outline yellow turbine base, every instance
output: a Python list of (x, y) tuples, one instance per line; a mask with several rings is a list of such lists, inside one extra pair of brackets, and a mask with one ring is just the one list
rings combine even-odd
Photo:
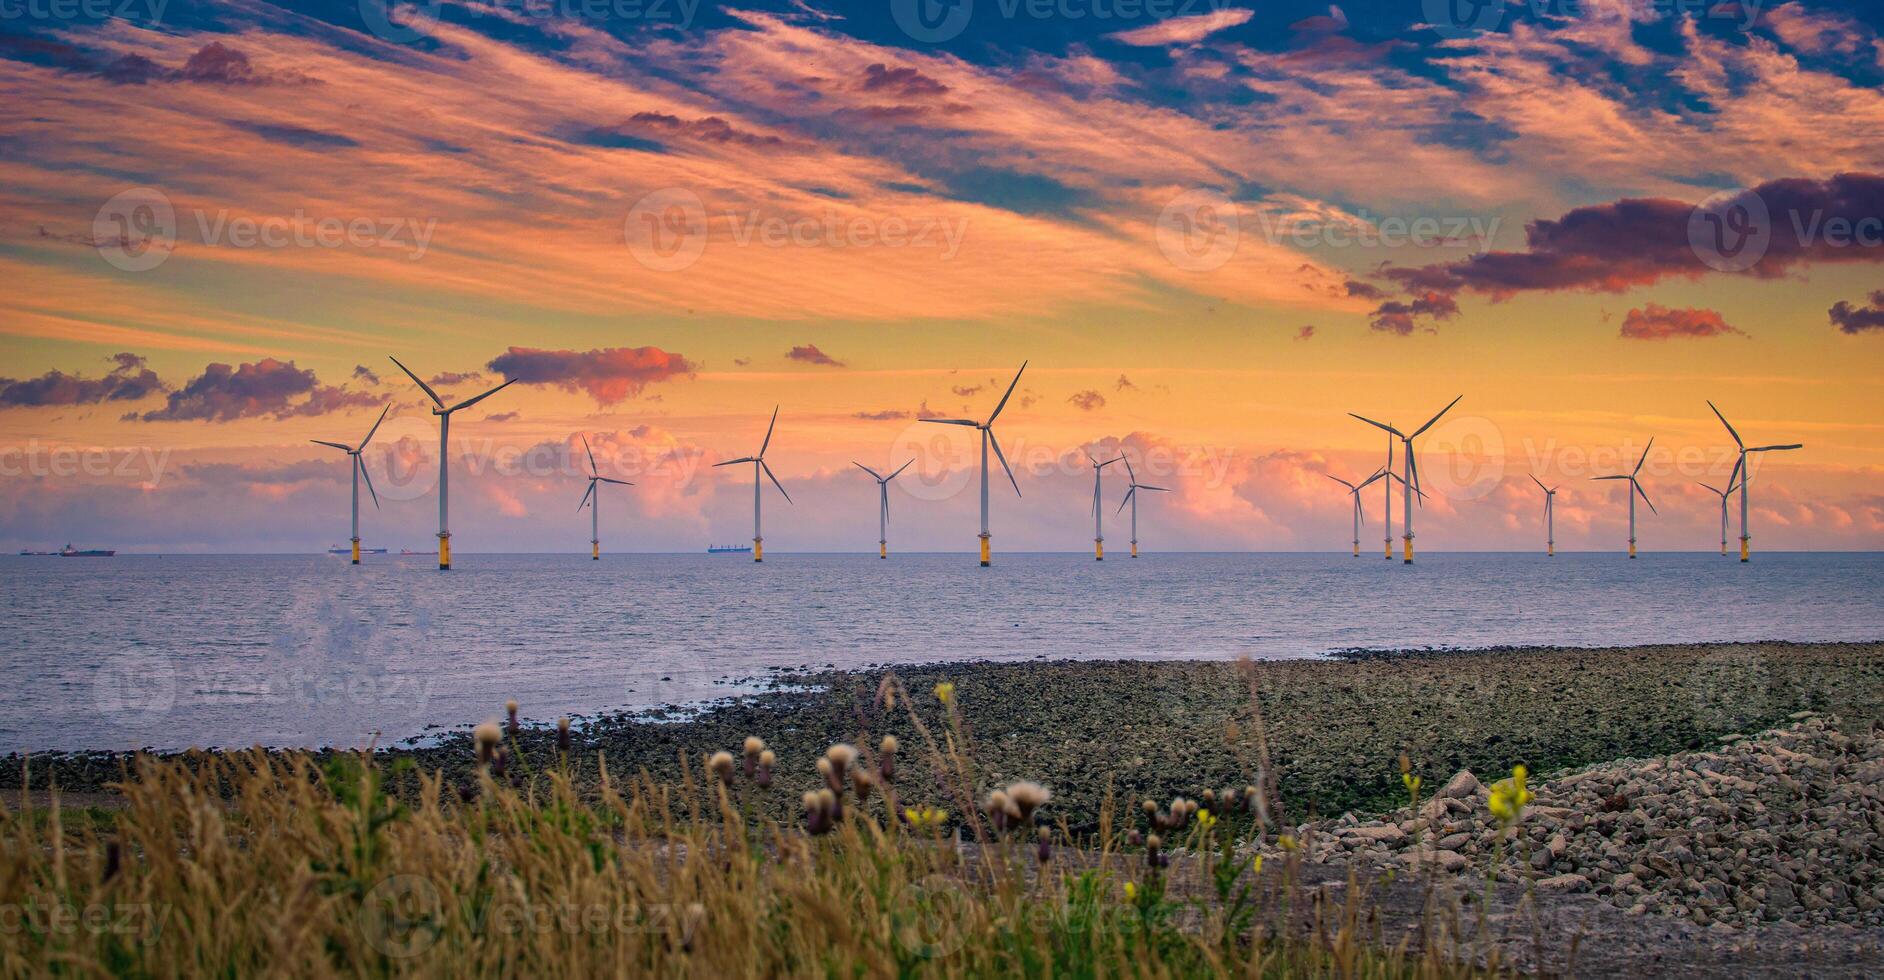
[(1390, 540), (1383, 543), (1384, 553), (1384, 557), (1389, 560), (1392, 558), (1392, 551), (1391, 542)]
[(1547, 546), (1547, 557), (1554, 557), (1554, 544)]
[(599, 541), (592, 541), (592, 560), (599, 560)]
[(360, 543), (358, 537), (351, 540), (351, 563), (356, 565), (360, 563), (361, 555)]
[(1412, 538), (1409, 536), (1404, 539), (1403, 563), (1410, 564), (1414, 562), (1414, 550)]
[(990, 537), (986, 535), (980, 536), (980, 565), (987, 568), (990, 564)]
[(763, 554), (762, 539), (754, 538), (754, 562), (760, 562), (763, 560)]
[(1750, 559), (1749, 539), (1743, 538), (1740, 543), (1740, 562), (1748, 562)]
[(1628, 553), (1628, 557), (1632, 559), (1636, 558), (1637, 554), (1635, 542), (1631, 541), (1629, 545)]
[(449, 534), (439, 534), (439, 570), (449, 570), (450, 566), (450, 555)]
[(1357, 541), (1353, 548), (1353, 555), (1358, 558), (1360, 555), (1360, 551), (1359, 546)]
[(1137, 541), (1133, 541), (1131, 544), (1130, 556), (1134, 558), (1138, 557)]
[(880, 559), (887, 559), (887, 542), (880, 542)]
[(1095, 556), (1096, 560), (1103, 561), (1103, 543), (1101, 539), (1095, 539)]

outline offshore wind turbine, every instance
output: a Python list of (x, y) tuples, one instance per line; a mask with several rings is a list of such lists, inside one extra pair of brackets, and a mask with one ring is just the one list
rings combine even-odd
[(1724, 490), (1718, 489), (1708, 484), (1697, 482), (1700, 486), (1719, 496), (1720, 504), (1720, 542), (1721, 556), (1726, 557), (1728, 552), (1729, 518), (1728, 509), (1729, 498), (1738, 488), (1731, 483), (1728, 488)]
[(985, 423), (967, 419), (924, 419), (919, 421), (977, 428), (981, 434), (980, 497), (980, 565), (987, 568), (990, 564), (989, 499), (989, 478), (988, 453), (991, 445), (997, 459), (1001, 464), (1016, 492), (1020, 496), (1018, 485), (993, 433), (992, 425), (1005, 406), (1027, 365), (1025, 360), (1006, 392)]
[(1533, 480), (1545, 494), (1544, 520), (1546, 525), (1547, 541), (1547, 557), (1554, 557), (1554, 496), (1558, 492), (1558, 488), (1547, 487), (1532, 474)]
[(1144, 490), (1163, 492), (1170, 492), (1168, 488), (1136, 483), (1135, 473), (1128, 459), (1125, 460), (1129, 484), (1128, 490), (1119, 508), (1122, 511), (1128, 502), (1132, 506), (1131, 526), (1131, 548), (1130, 557), (1134, 558), (1138, 557), (1137, 522), (1137, 491)]
[(586, 505), (591, 509), (592, 525), (592, 560), (599, 560), (599, 500), (598, 483), (608, 483), (626, 486), (634, 486), (629, 482), (600, 476), (591, 450), (584, 435), (582, 441), (588, 458), (591, 474), (588, 478), (588, 487), (578, 506), (578, 512)]
[(1403, 473), (1401, 479), (1403, 491), (1403, 503), (1404, 543), (1403, 560), (1405, 564), (1413, 564), (1413, 497), (1418, 493), (1423, 501), (1424, 496), (1419, 489), (1419, 480), (1413, 444), (1413, 440), (1436, 424), (1463, 396), (1457, 397), (1438, 413), (1410, 434), (1402, 434), (1393, 426), (1350, 413), (1354, 417), (1384, 430), (1401, 439), (1403, 455)]
[[(1333, 475), (1324, 473), (1328, 478), (1348, 488), (1348, 494), (1351, 498), (1353, 507), (1353, 557), (1360, 558), (1360, 528), (1364, 522), (1364, 516), (1359, 494), (1360, 490), (1378, 480), (1392, 475), (1383, 469), (1378, 471), (1360, 484), (1356, 485)], [(1389, 489), (1389, 504), (1391, 498)], [(1391, 452), (1391, 443), (1388, 450)]]
[(1635, 512), (1635, 497), (1639, 494), (1644, 502), (1650, 506), (1652, 512), (1658, 513), (1643, 489), (1637, 477), (1653, 444), (1652, 436), (1640, 459), (1630, 474), (1594, 477), (1595, 480), (1627, 480), (1631, 488), (1628, 498), (1629, 504), (1629, 523), (1628, 556), (1631, 560), (1636, 558)]
[(1752, 453), (1796, 450), (1802, 448), (1802, 444), (1773, 445), (1748, 448), (1711, 400), (1707, 403), (1732, 436), (1739, 450), (1738, 460), (1729, 481), (1731, 494), (1735, 478), (1739, 478), (1740, 508), (1740, 562), (1750, 561), (1750, 537), (1748, 529), (1748, 517), (1749, 509), (1747, 485), (1750, 481), (1750, 475), (1748, 455)]
[(1095, 481), (1092, 505), (1092, 511), (1095, 523), (1095, 559), (1103, 562), (1103, 549), (1101, 487), (1103, 468), (1125, 459), (1122, 455), (1103, 461), (1097, 459), (1088, 451), (1084, 451), (1093, 468)]
[(450, 417), (453, 413), (478, 403), (517, 381), (513, 378), (494, 388), (472, 398), (448, 407), (432, 388), (398, 360), (388, 357), (419, 386), (434, 403), (432, 413), (440, 418), (439, 531), (438, 566), (440, 570), (450, 570), (450, 533), (448, 525), (448, 486), (449, 466), (448, 437)]
[(360, 565), (359, 489), (361, 477), (365, 477), (375, 508), (379, 507), (377, 496), (363, 462), (362, 453), (391, 408), (389, 403), (382, 411), (381, 415), (358, 446), (352, 447), (339, 443), (322, 440), (309, 440), (314, 443), (342, 450), (349, 455), (352, 472), (351, 511), (351, 564)]
[(878, 483), (880, 494), (879, 521), (880, 526), (879, 553), (880, 559), (887, 559), (887, 528), (889, 517), (889, 503), (886, 485), (915, 461), (911, 458), (887, 476), (883, 476), (863, 464), (853, 461), (855, 465), (870, 475)]
[(764, 462), (764, 454), (769, 445), (777, 419), (778, 406), (775, 410), (760, 449), (757, 455), (730, 460), (715, 464), (716, 467), (745, 463), (754, 464), (753, 484), (754, 520), (754, 562), (763, 561), (761, 522), (761, 485), (759, 479), (761, 472), (769, 479), (790, 504), (792, 499)]

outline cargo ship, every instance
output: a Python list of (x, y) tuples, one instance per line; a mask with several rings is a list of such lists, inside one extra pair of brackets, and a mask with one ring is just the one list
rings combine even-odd
[(707, 549), (707, 553), (711, 554), (734, 553), (751, 553), (753, 549), (750, 545), (745, 546), (737, 545), (710, 545)]
[(115, 555), (115, 550), (105, 549), (99, 549), (79, 550), (69, 543), (57, 554), (62, 557), (110, 557)]
[[(327, 553), (331, 555), (338, 555), (351, 556), (351, 546), (335, 546), (329, 548)], [(363, 555), (384, 555), (388, 553), (388, 548), (368, 548), (362, 547), (359, 552)]]

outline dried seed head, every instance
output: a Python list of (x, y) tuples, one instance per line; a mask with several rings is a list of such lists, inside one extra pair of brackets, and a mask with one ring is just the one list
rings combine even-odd
[(566, 753), (571, 749), (570, 720), (566, 717), (560, 717), (557, 722), (557, 743), (559, 751)]
[(708, 761), (708, 768), (724, 783), (730, 785), (733, 780), (735, 763), (732, 754), (723, 750), (712, 754)]
[(748, 757), (755, 757), (765, 749), (765, 744), (762, 739), (756, 736), (749, 736), (745, 738), (743, 745), (743, 754)]
[(517, 700), (511, 699), (506, 701), (505, 706), (507, 714), (511, 716), (515, 716), (520, 708)]
[(1011, 784), (1007, 789), (1007, 795), (1018, 810), (1020, 822), (1024, 823), (1030, 820), (1035, 810), (1044, 805), (1051, 799), (1051, 792), (1039, 784), (1029, 781), (1022, 781)]
[(1049, 827), (1042, 826), (1037, 829), (1037, 846), (1036, 853), (1038, 861), (1044, 865), (1050, 861), (1052, 852), (1051, 843), (1051, 832)]
[(480, 764), (487, 764), (491, 761), (495, 748), (502, 738), (501, 728), (494, 722), (486, 722), (480, 724), (473, 729), (473, 736)]
[(775, 765), (776, 761), (775, 753), (768, 749), (761, 752), (759, 756), (759, 765), (767, 767), (771, 767)]
[(854, 747), (845, 743), (836, 743), (827, 748), (826, 756), (839, 771), (847, 769), (855, 760), (858, 753)]
[(1156, 802), (1150, 799), (1147, 799), (1142, 802), (1142, 810), (1148, 815), (1156, 815), (1158, 808)]
[(853, 783), (855, 792), (860, 805), (866, 802), (875, 786), (875, 780), (869, 773), (860, 768), (853, 772)]
[(885, 735), (880, 743), (880, 753), (886, 755), (893, 755), (898, 751), (899, 745), (898, 740), (892, 735)]

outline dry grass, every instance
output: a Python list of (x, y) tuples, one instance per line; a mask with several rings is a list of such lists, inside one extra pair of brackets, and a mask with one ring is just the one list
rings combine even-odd
[[(1108, 806), (1100, 833), (1076, 839), (1055, 825), (1036, 788), (1016, 787), (990, 811), (952, 704), (948, 731), (920, 730), (923, 751), (954, 778), (900, 799), (883, 751), (836, 754), (842, 814), (821, 834), (756, 819), (767, 781), (722, 760), (694, 760), (676, 785), (600, 774), (600, 792), (583, 798), (565, 769), (526, 772), (499, 743), (475, 782), (459, 786), (369, 754), (337, 757), (319, 770), (307, 756), (258, 752), (167, 761), (142, 758), (121, 785), (126, 806), (111, 814), (20, 806), (0, 822), (0, 974), (540, 976), (1238, 976), (1433, 977), (1477, 974), (1443, 938), (1419, 952), (1380, 946), (1358, 886), (1343, 905), (1313, 902), (1286, 861), (1259, 872), (1236, 846), (1267, 832), (1270, 816), (1252, 802), (1179, 822), (1185, 806), (1162, 809), (1160, 828)], [(1161, 861), (1147, 855), (1140, 827), (1164, 833)], [(871, 776), (867, 799), (857, 800), (857, 773)], [(947, 820), (904, 819), (927, 810)], [(888, 704), (909, 695), (886, 686)]]

